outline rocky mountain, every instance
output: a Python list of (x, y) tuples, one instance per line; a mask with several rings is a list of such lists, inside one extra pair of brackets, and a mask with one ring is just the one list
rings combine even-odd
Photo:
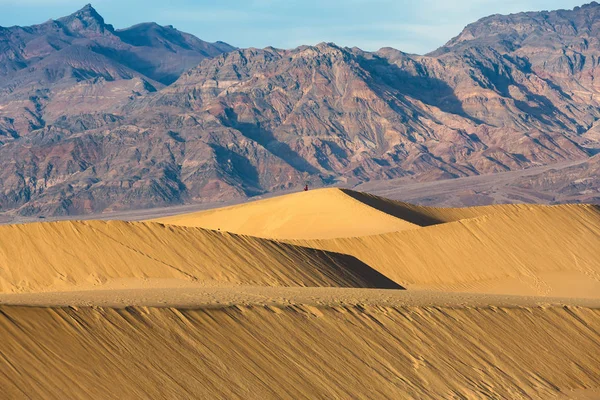
[(0, 28), (0, 135), (5, 137), (4, 141), (29, 133), (64, 115), (83, 113), (90, 110), (111, 110), (129, 101), (134, 97), (153, 92), (174, 81), (184, 71), (198, 64), (203, 59), (234, 49), (225, 43), (208, 43), (170, 27), (162, 27), (155, 24), (144, 24), (121, 30), (115, 30), (112, 25), (107, 24), (90, 4), (70, 16), (29, 27)]
[(327, 43), (290, 49), (235, 49), (221, 42), (210, 44), (171, 28), (146, 23), (123, 30), (114, 30), (89, 6), (68, 17), (29, 28), (3, 28), (0, 32), (0, 131), (2, 143), (0, 147), (0, 208), (26, 214), (71, 214), (243, 197), (305, 185), (352, 184), (379, 179), (434, 180), (506, 171), (570, 160), (587, 159), (590, 172), (599, 163), (594, 155), (600, 151), (598, 88), (600, 5), (593, 3), (570, 10), (490, 16), (466, 27), (461, 34), (431, 54), (418, 57), (388, 47), (372, 53)]

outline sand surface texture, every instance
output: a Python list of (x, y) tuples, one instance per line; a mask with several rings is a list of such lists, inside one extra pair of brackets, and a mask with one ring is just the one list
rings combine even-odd
[(0, 226), (0, 398), (37, 398), (126, 399), (133, 398), (395, 398), (600, 399), (600, 209), (585, 205), (544, 206), (512, 205), (449, 209), (416, 206), (348, 190), (326, 189), (293, 194), (235, 206), (141, 222), (69, 221)]

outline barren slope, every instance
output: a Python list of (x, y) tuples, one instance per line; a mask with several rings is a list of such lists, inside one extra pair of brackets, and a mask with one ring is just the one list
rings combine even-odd
[(192, 228), (173, 227), (150, 223), (138, 223), (89, 221), (85, 222), (59, 222), (4, 226), (0, 228), (0, 291), (5, 292), (29, 292), (91, 288), (101, 285), (130, 288), (172, 285), (195, 285), (236, 284), (290, 286), (400, 287), (354, 258), (266, 240)]
[(0, 306), (0, 354), (6, 366), (0, 375), (3, 394), (11, 398), (204, 398), (473, 398), (549, 399), (597, 390), (600, 386), (597, 356), (600, 352), (600, 313), (597, 309), (570, 307), (528, 308), (494, 307), (473, 308), (413, 307), (347, 306), (325, 307), (276, 305), (272, 306), (242, 306), (214, 309), (132, 308), (45, 308)]

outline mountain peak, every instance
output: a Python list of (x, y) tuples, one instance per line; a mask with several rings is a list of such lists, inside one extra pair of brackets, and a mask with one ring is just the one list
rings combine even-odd
[(103, 22), (104, 24), (104, 20), (103, 18), (95, 9), (92, 5), (88, 3), (83, 7), (79, 10), (67, 17), (66, 18), (72, 17), (88, 19), (92, 19)]
[(466, 26), (458, 36), (450, 40), (446, 45), (430, 54), (438, 55), (458, 45), (465, 46), (485, 46), (507, 51), (524, 45), (549, 47), (573, 45), (580, 42), (582, 38), (596, 37), (600, 32), (600, 25), (593, 23), (600, 18), (600, 4), (594, 0), (593, 2), (567, 10), (542, 11), (538, 12), (523, 12), (505, 15), (497, 14), (488, 16)]
[(83, 8), (68, 16), (57, 20), (67, 27), (72, 33), (81, 33), (82, 31), (93, 32), (103, 34), (107, 31), (111, 32), (115, 31), (112, 25), (106, 24), (103, 17), (97, 12), (91, 4), (87, 4)]

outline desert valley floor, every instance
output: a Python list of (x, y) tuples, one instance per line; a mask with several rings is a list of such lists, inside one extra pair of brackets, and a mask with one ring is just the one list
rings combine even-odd
[(3, 398), (117, 398), (401, 398), (600, 399), (600, 207), (588, 205), (504, 205), (464, 208), (437, 208), (417, 206), (346, 189), (319, 189), (227, 207), (136, 222), (94, 220), (45, 222), (0, 226), (0, 382)]

